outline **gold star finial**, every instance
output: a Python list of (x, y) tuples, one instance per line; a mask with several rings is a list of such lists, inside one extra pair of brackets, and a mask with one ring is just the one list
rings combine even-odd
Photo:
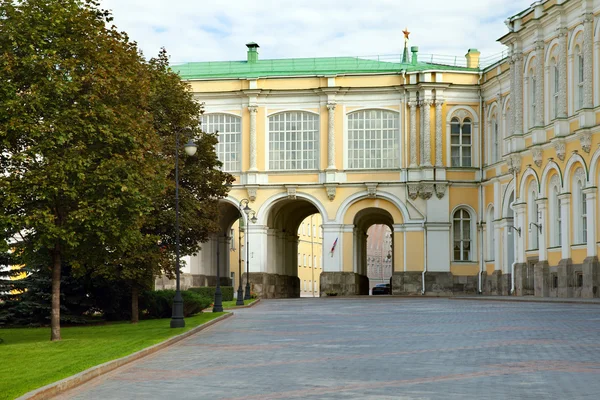
[(404, 34), (405, 39), (407, 40), (409, 39), (410, 31), (409, 33), (408, 28), (404, 28), (406, 29), (402, 31)]

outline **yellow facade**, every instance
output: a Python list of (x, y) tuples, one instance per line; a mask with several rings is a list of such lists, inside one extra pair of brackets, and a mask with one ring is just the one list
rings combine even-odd
[[(600, 35), (593, 31), (594, 12), (580, 13), (582, 0), (563, 2), (541, 1), (509, 20), (510, 32), (499, 40), (506, 45), (509, 55), (481, 68), (466, 68), (467, 63), (478, 65), (478, 52), (470, 49), (463, 67), (420, 62), (417, 48), (412, 48), (412, 59), (396, 63), (348, 58), (257, 61), (257, 46), (249, 43), (249, 56), (238, 75), (219, 75), (219, 71), (185, 77), (198, 101), (205, 103), (205, 114), (222, 122), (205, 128), (219, 130), (223, 146), (218, 156), (238, 166), (227, 169), (237, 178), (228, 197), (224, 201), (220, 220), (226, 237), (240, 214), (240, 201), (246, 198), (256, 217), (256, 223), (248, 223), (250, 283), (262, 297), (295, 297), (306, 294), (304, 282), (311, 282), (321, 295), (330, 290), (343, 294), (365, 294), (367, 228), (375, 224), (386, 224), (392, 232), (392, 291), (397, 294), (450, 294), (454, 293), (525, 294), (544, 296), (596, 296), (597, 276), (597, 203), (600, 105), (600, 75), (593, 45)], [(214, 276), (216, 250), (227, 244), (214, 237), (191, 262), (192, 275)], [(304, 265), (308, 237), (298, 233), (312, 214), (321, 227), (315, 269)], [(226, 252), (230, 258), (224, 265), (232, 272), (237, 258)]]

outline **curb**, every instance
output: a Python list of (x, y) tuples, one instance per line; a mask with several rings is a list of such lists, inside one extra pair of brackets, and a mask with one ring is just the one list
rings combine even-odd
[(233, 316), (233, 314), (228, 313), (179, 335), (170, 338), (162, 342), (146, 348), (124, 357), (106, 362), (102, 364), (92, 367), (79, 373), (29, 392), (17, 398), (16, 400), (38, 400), (51, 398), (76, 387), (127, 364), (157, 352), (184, 339), (197, 333), (221, 321)]
[(448, 299), (455, 300), (478, 301), (486, 301), (507, 302), (530, 303), (541, 303), (550, 304), (554, 303), (561, 304), (577, 304), (596, 305), (600, 305), (600, 302), (596, 301), (572, 300), (545, 300), (541, 297), (540, 300), (527, 299), (515, 298), (506, 299), (500, 298), (479, 298), (451, 297)]
[(260, 302), (260, 299), (255, 299), (257, 300), (248, 305), (240, 306), (236, 306), (232, 307), (224, 308), (224, 310), (232, 310), (246, 308), (250, 308), (254, 306)]

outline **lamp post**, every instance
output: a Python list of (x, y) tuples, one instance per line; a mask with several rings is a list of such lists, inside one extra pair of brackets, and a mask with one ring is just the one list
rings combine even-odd
[(244, 231), (244, 218), (242, 214), (239, 219), (238, 232), (238, 250), (239, 272), (239, 283), (237, 292), (237, 296), (236, 305), (239, 306), (243, 306), (244, 304), (243, 294), (242, 265), (242, 249), (241, 245), (242, 241), (242, 231)]
[[(180, 289), (180, 252), (179, 219), (179, 173), (178, 169), (179, 161), (179, 130), (176, 130), (176, 137), (175, 168), (175, 179), (176, 187), (175, 196), (176, 220), (175, 224), (176, 236), (176, 291), (173, 302), (172, 317), (170, 324), (170, 328), (180, 328), (185, 326), (183, 311), (183, 300)], [(184, 147), (186, 153), (192, 157), (197, 151), (197, 145), (191, 139)]]
[[(216, 275), (216, 284), (215, 295), (214, 299), (213, 312), (223, 312), (222, 299), (222, 293), (220, 283), (220, 245), (219, 236), (217, 236), (217, 251), (216, 253), (217, 257), (216, 270), (217, 268)], [(226, 236), (228, 235), (224, 234), (224, 242), (226, 242)]]
[[(246, 233), (246, 247), (247, 245), (246, 252), (246, 265), (247, 269), (246, 271), (247, 275), (246, 284), (246, 288), (244, 298), (244, 300), (248, 300), (251, 298), (249, 276), (249, 236), (247, 231)], [(250, 209), (247, 213), (248, 219), (250, 221), (255, 224), (257, 220), (256, 214), (253, 210)]]

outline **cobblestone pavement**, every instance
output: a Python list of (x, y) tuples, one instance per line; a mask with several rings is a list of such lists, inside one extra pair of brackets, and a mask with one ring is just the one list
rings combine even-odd
[(600, 399), (600, 306), (593, 304), (534, 303), (486, 301), (460, 301), (445, 299), (407, 299), (391, 298), (327, 299), (266, 300), (252, 308), (237, 311), (235, 316), (154, 355), (117, 370), (63, 395), (64, 399), (413, 399)]

